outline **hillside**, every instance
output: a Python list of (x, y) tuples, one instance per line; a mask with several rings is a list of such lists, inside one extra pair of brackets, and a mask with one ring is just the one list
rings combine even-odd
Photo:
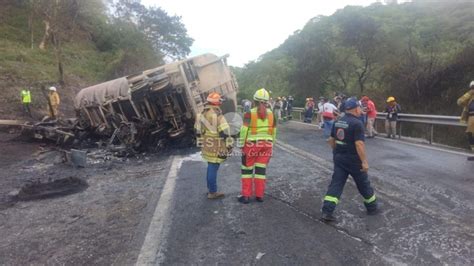
[[(192, 42), (179, 18), (172, 17), (159, 8), (147, 8), (135, 0), (132, 6), (131, 1), (119, 0), (112, 3), (101, 0), (90, 0), (86, 1), (66, 0), (59, 2), (47, 0), (30, 1), (0, 0), (0, 84), (0, 119), (8, 119), (27, 118), (21, 113), (20, 92), (23, 87), (31, 87), (33, 100), (32, 107), (35, 120), (47, 114), (45, 97), (41, 87), (47, 88), (51, 86), (57, 87), (62, 101), (60, 109), (64, 116), (73, 116), (73, 98), (78, 90), (87, 86), (161, 65), (165, 56), (183, 57), (189, 53)], [(173, 40), (166, 37), (172, 34)], [(164, 31), (160, 26), (166, 26)]]
[(241, 91), (240, 96), (248, 99), (257, 87), (265, 87), (274, 92), (274, 96), (292, 94), (296, 96), (297, 105), (302, 107), (305, 97), (333, 96), (335, 92), (342, 92), (348, 95), (360, 96), (366, 94), (375, 99), (378, 108), (383, 108), (387, 96), (392, 95), (396, 97), (406, 112), (459, 115), (460, 110), (456, 105), (456, 99), (467, 90), (467, 86), (474, 77), (474, 3), (465, 1), (415, 1), (408, 3), (384, 5), (379, 3), (364, 7), (348, 6), (329, 16), (319, 16), (312, 19), (302, 29), (296, 32), (277, 48), (263, 55), (257, 60), (236, 71)]

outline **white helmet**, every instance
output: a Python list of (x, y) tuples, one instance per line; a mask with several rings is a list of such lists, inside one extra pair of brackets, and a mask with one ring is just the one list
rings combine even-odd
[(50, 87), (49, 90), (52, 91), (57, 91), (57, 89), (53, 86), (54, 87)]
[(474, 87), (474, 81), (471, 81), (469, 88), (470, 86), (470, 88)]

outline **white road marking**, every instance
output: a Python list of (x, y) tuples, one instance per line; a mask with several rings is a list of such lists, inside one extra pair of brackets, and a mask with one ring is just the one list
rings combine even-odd
[(174, 156), (172, 162), (170, 170), (166, 179), (166, 181), (152, 218), (143, 244), (136, 262), (136, 265), (154, 265), (163, 263), (164, 259), (164, 249), (165, 247), (167, 234), (169, 229), (170, 217), (169, 213), (176, 182), (178, 171), (182, 165), (183, 159), (179, 157)]
[[(395, 139), (391, 139), (380, 137), (375, 137), (378, 139), (386, 141), (401, 143), (412, 146), (426, 149), (438, 151), (458, 155), (470, 157), (468, 156), (474, 156), (474, 154), (466, 152), (452, 150), (431, 146), (404, 141)], [(312, 124), (305, 123), (297, 121), (289, 121), (289, 122), (301, 124), (314, 127), (319, 128), (319, 126)]]

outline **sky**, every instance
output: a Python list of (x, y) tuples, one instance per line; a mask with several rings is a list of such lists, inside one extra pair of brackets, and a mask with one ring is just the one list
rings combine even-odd
[(348, 5), (368, 6), (377, 0), (250, 0), (142, 0), (143, 5), (161, 7), (170, 15), (176, 15), (181, 16), (190, 37), (194, 40), (190, 56), (206, 53), (213, 53), (219, 56), (229, 53), (228, 64), (241, 67), (250, 61), (255, 60), (261, 55), (279, 46), (292, 34), (303, 27), (310, 19), (319, 15), (327, 16)]

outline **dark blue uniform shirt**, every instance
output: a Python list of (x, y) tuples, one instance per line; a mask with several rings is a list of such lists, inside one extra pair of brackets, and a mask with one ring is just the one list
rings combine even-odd
[(365, 141), (365, 137), (364, 128), (362, 121), (357, 117), (349, 113), (345, 113), (347, 114), (334, 123), (332, 130), (331, 135), (336, 141), (336, 147), (333, 154), (353, 154), (357, 155), (357, 151), (355, 146), (355, 142), (359, 140), (361, 141)]

